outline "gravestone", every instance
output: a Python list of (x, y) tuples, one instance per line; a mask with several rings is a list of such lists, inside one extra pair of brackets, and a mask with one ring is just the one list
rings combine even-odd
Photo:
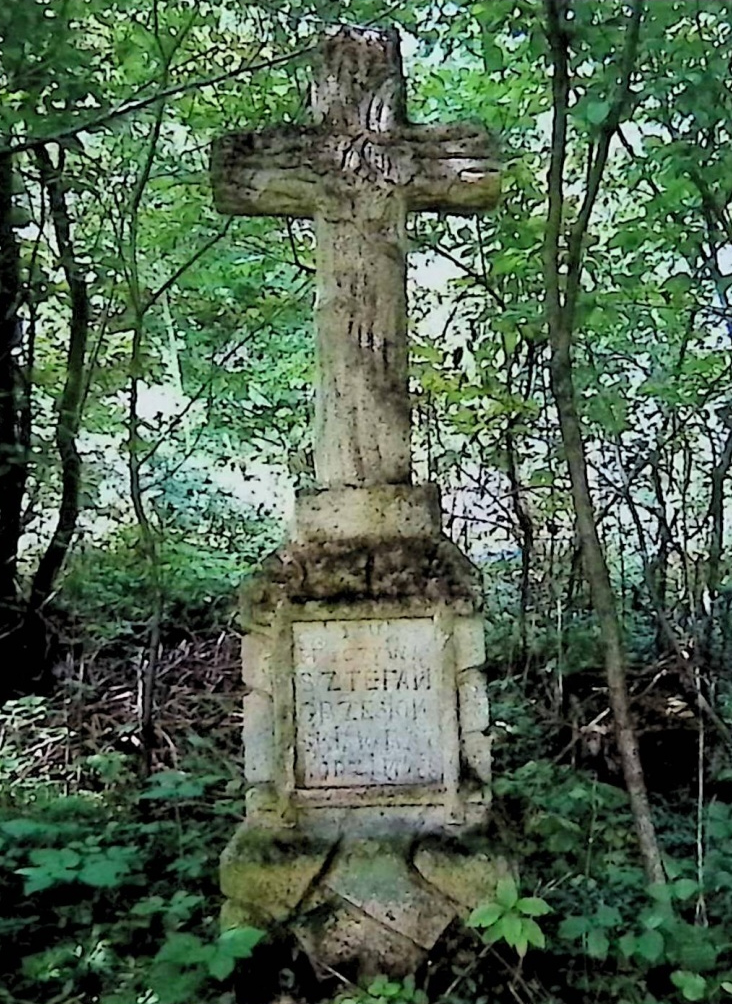
[(220, 138), (212, 149), (212, 174), (216, 205), (224, 213), (312, 218), (315, 223), (317, 368), (314, 450), (317, 490), (300, 494), (289, 542), (266, 561), (242, 599), (246, 795), (246, 820), (221, 858), (226, 923), (287, 921), (312, 958), (327, 970), (402, 973), (414, 970), (453, 920), (491, 893), (499, 865), (467, 835), (484, 821), (489, 799), (490, 759), (479, 584), (472, 564), (442, 533), (438, 487), (411, 483), (405, 232), (407, 212), (474, 213), (495, 205), (500, 181), (493, 143), (483, 127), (468, 124), (416, 125), (408, 121), (398, 33), (345, 27), (323, 39), (318, 50), (310, 126), (285, 126)]

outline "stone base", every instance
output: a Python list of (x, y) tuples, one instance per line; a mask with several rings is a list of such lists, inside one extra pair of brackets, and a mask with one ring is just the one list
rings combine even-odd
[(485, 850), (467, 848), (464, 833), (484, 825), (490, 798), (490, 745), (483, 628), (477, 570), (440, 529), (439, 498), (436, 487), (385, 486), (368, 489), (329, 490), (299, 498), (294, 540), (266, 560), (261, 574), (245, 587), (242, 607), (246, 800), (247, 820), (223, 855), (221, 874), (225, 924), (285, 924), (322, 974), (336, 970), (351, 978), (383, 972), (399, 977), (418, 969), (448, 926), (490, 895), (505, 866)]
[(292, 932), (323, 979), (336, 972), (353, 979), (384, 973), (396, 979), (412, 973), (423, 963), (447, 927), (456, 919), (465, 919), (476, 906), (493, 898), (498, 880), (510, 871), (509, 864), (479, 837), (472, 842), (434, 834), (417, 840), (410, 834), (392, 838), (318, 841), (302, 830), (274, 831), (244, 825), (232, 840), (221, 860), (221, 887), (227, 899), (222, 915), (223, 926), (285, 924)]

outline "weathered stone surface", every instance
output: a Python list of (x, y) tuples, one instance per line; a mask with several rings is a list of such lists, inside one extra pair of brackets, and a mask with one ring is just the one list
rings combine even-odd
[(283, 920), (295, 911), (313, 882), (325, 867), (333, 850), (333, 842), (319, 840), (301, 832), (277, 832), (252, 828), (245, 823), (237, 832), (223, 853), (220, 865), (220, 884), (224, 896), (243, 907), (253, 906), (273, 920)]
[(325, 887), (387, 928), (397, 932), (429, 951), (455, 916), (455, 908), (435, 890), (421, 884), (418, 876), (408, 868), (406, 861), (406, 848), (379, 841), (362, 841), (349, 847), (339, 858), (325, 880)]
[(486, 656), (485, 651), (485, 627), (483, 618), (479, 616), (472, 617), (460, 617), (455, 620), (453, 642), (455, 650), (455, 663), (458, 671), (476, 670), (484, 665)]
[(451, 902), (460, 906), (464, 915), (480, 904), (494, 898), (498, 880), (511, 872), (510, 866), (504, 858), (489, 851), (471, 850), (467, 847), (452, 847), (442, 846), (437, 842), (426, 842), (415, 851), (413, 862), (417, 871), (430, 886), (444, 895)]
[(462, 213), (488, 209), (498, 200), (499, 178), (492, 139), (482, 127), (473, 125), (419, 126), (408, 123), (398, 33), (346, 28), (321, 43), (320, 66), (313, 89), (313, 128), (291, 127), (225, 137), (213, 143), (212, 174), (217, 207), (223, 212), (314, 217), (316, 237), (316, 315), (318, 368), (314, 454), (318, 483), (328, 487), (409, 484), (411, 476), (406, 293), (406, 213), (411, 209)]
[(352, 980), (365, 979), (386, 973), (395, 978), (401, 978), (414, 973), (427, 957), (427, 952), (413, 941), (345, 902), (341, 901), (323, 917), (314, 922), (300, 922), (293, 928), (298, 940), (310, 958), (315, 968), (323, 977), (330, 976), (334, 970)]
[(396, 620), (302, 622), (293, 624), (298, 781), (300, 787), (335, 787), (359, 785), (404, 785), (441, 782), (444, 776), (440, 701), (446, 638), (429, 618), (404, 618)]
[(478, 575), (474, 566), (451, 541), (443, 536), (423, 538), (378, 540), (371, 538), (289, 545), (265, 559), (261, 575), (248, 583), (244, 592), (245, 616), (250, 620), (258, 615), (252, 611), (252, 607), (274, 610), (283, 597), (294, 603), (314, 601), (406, 600), (412, 597), (433, 602), (448, 601), (466, 601), (474, 610), (479, 602)]
[(274, 712), (271, 695), (256, 691), (252, 691), (243, 698), (244, 750), (244, 769), (246, 782), (254, 784), (273, 781), (275, 776)]
[(489, 706), (485, 676), (480, 670), (468, 669), (458, 673), (458, 689), (460, 705), (461, 728), (464, 733), (483, 732), (490, 724)]
[(273, 918), (259, 905), (251, 903), (241, 903), (227, 898), (222, 905), (220, 916), (220, 926), (223, 931), (231, 928), (252, 926), (262, 928), (270, 924)]
[(439, 493), (436, 485), (430, 484), (416, 486), (387, 484), (364, 488), (349, 488), (322, 490), (299, 494), (296, 503), (293, 540), (298, 543), (311, 543), (374, 538), (382, 541), (397, 537), (410, 538), (440, 537), (441, 529), (441, 511)]
[(492, 739), (481, 732), (466, 733), (461, 738), (461, 753), (465, 765), (477, 779), (487, 786), (490, 786), (492, 775), (492, 752), (491, 747)]
[[(380, 789), (373, 786), (363, 789), (340, 789), (335, 793), (345, 795), (342, 807), (329, 798), (334, 792), (326, 789), (330, 804), (321, 802), (303, 804), (297, 811), (298, 824), (314, 834), (321, 835), (325, 838), (336, 839), (345, 834), (357, 834), (362, 837), (381, 839), (385, 837), (403, 837), (405, 833), (417, 834), (437, 831), (449, 824), (443, 792), (435, 794), (430, 802), (419, 805), (405, 805), (406, 796), (395, 797), (390, 805), (368, 805), (369, 800), (377, 801), (376, 796), (368, 793), (378, 793)], [(474, 823), (483, 822), (484, 812), (475, 814)], [(297, 801), (302, 792), (296, 792)]]

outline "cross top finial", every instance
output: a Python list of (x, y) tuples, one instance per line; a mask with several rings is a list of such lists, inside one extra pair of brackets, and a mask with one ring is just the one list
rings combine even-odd
[[(316, 75), (312, 90), (312, 106), (316, 125), (326, 121), (333, 126), (348, 129), (368, 127), (381, 132), (406, 123), (406, 87), (402, 69), (399, 36), (396, 30), (357, 29), (345, 25), (334, 33), (324, 37), (319, 45)], [(343, 80), (349, 80), (348, 90), (344, 92)]]
[(499, 194), (499, 176), (492, 139), (483, 127), (469, 124), (415, 125), (408, 121), (398, 32), (345, 27), (321, 40), (312, 101), (313, 127), (286, 126), (224, 137), (213, 144), (212, 169), (216, 203), (221, 212), (315, 218), (316, 241), (318, 366), (314, 455), (317, 479), (325, 487), (409, 484), (411, 476), (406, 299), (406, 216), (408, 211), (471, 213), (493, 207)]

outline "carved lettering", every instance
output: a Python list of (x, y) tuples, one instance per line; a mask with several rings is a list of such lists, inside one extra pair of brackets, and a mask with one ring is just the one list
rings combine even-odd
[(433, 783), (441, 781), (443, 774), (440, 728), (439, 684), (443, 657), (441, 637), (433, 621), (427, 618), (299, 623), (294, 624), (297, 737), (296, 770), (298, 783), (304, 787)]

